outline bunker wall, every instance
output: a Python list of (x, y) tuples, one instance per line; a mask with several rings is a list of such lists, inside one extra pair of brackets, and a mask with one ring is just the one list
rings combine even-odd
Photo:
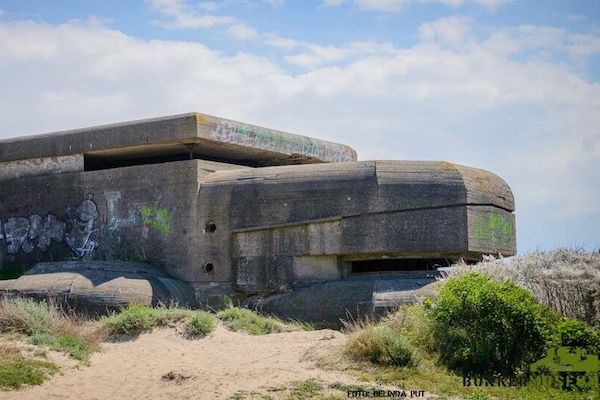
[[(95, 259), (143, 261), (165, 268), (170, 274), (184, 281), (194, 281), (200, 268), (195, 251), (196, 244), (204, 234), (204, 225), (199, 223), (196, 215), (199, 180), (215, 170), (241, 167), (227, 164), (196, 160), (184, 161), (104, 170), (7, 179), (0, 181), (0, 249), (2, 266), (19, 266), (28, 267), (39, 261), (63, 260), (83, 258)], [(212, 277), (216, 280), (229, 280), (229, 271), (223, 271)]]

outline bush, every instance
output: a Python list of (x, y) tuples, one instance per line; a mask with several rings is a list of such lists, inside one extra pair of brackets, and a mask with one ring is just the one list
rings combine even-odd
[(499, 373), (506, 376), (518, 372), (534, 361), (544, 355), (547, 341), (550, 337), (551, 324), (548, 313), (536, 302), (531, 293), (508, 281), (501, 283), (494, 281), (489, 277), (474, 272), (460, 277), (449, 279), (439, 291), (438, 296), (432, 305), (431, 314), (433, 326), (433, 338), (443, 363), (451, 369), (465, 373), (485, 375)]
[(454, 265), (451, 272), (451, 276), (461, 275), (471, 272), (479, 272), (490, 276), (500, 282), (511, 280), (531, 292), (538, 302), (551, 308), (561, 315), (585, 321), (589, 325), (600, 329), (600, 251), (587, 252), (580, 249), (559, 248), (551, 251), (537, 251), (505, 259), (496, 259), (487, 256), (480, 264), (468, 265), (463, 262)]
[(553, 345), (558, 346), (584, 347), (591, 353), (597, 354), (600, 353), (600, 331), (589, 327), (582, 321), (566, 318), (558, 323), (554, 332), (554, 340)]
[(419, 359), (416, 350), (400, 332), (386, 325), (378, 325), (365, 328), (355, 333), (350, 339), (347, 346), (349, 353), (356, 357), (368, 358), (372, 362), (380, 364), (400, 366), (413, 366), (417, 364)]
[(274, 318), (262, 316), (248, 309), (235, 307), (231, 307), (217, 313), (217, 317), (230, 329), (234, 331), (242, 331), (254, 335), (261, 335), (287, 331), (285, 324)]
[(211, 314), (207, 312), (196, 312), (192, 317), (187, 323), (185, 329), (187, 334), (191, 336), (204, 336), (212, 332), (216, 327), (216, 318)]

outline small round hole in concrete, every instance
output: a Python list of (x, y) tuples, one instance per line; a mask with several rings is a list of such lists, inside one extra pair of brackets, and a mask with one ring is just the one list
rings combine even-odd
[(208, 233), (212, 233), (216, 231), (216, 224), (212, 221), (208, 221), (205, 227), (205, 231)]
[(211, 263), (206, 263), (204, 266), (204, 271), (208, 273), (213, 272), (214, 270), (214, 265)]

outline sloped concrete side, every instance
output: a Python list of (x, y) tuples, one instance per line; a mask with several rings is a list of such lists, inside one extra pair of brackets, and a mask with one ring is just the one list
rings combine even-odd
[(14, 280), (0, 281), (0, 295), (21, 296), (43, 299), (52, 299), (79, 311), (101, 313), (119, 309), (129, 304), (142, 304), (151, 306), (176, 304), (185, 307), (195, 306), (194, 291), (186, 284), (170, 277), (158, 269), (149, 265), (119, 262), (85, 262), (64, 262), (44, 263), (37, 266), (24, 275)]

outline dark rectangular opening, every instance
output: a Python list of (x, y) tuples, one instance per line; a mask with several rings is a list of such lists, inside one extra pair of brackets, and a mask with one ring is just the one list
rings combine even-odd
[[(231, 164), (233, 160), (207, 155), (181, 151), (179, 152), (166, 152), (162, 154), (144, 155), (146, 154), (125, 154), (117, 156), (110, 156), (91, 154), (84, 154), (84, 171), (92, 171), (109, 169), (140, 165), (155, 164), (196, 159), (200, 159), (208, 161), (222, 162)], [(259, 167), (263, 166), (257, 162), (250, 160), (235, 160), (236, 165), (252, 167)]]
[(351, 274), (388, 274), (427, 271), (433, 271), (441, 267), (446, 267), (451, 264), (451, 260), (434, 258), (400, 258), (396, 259), (380, 259), (353, 261), (351, 263)]

